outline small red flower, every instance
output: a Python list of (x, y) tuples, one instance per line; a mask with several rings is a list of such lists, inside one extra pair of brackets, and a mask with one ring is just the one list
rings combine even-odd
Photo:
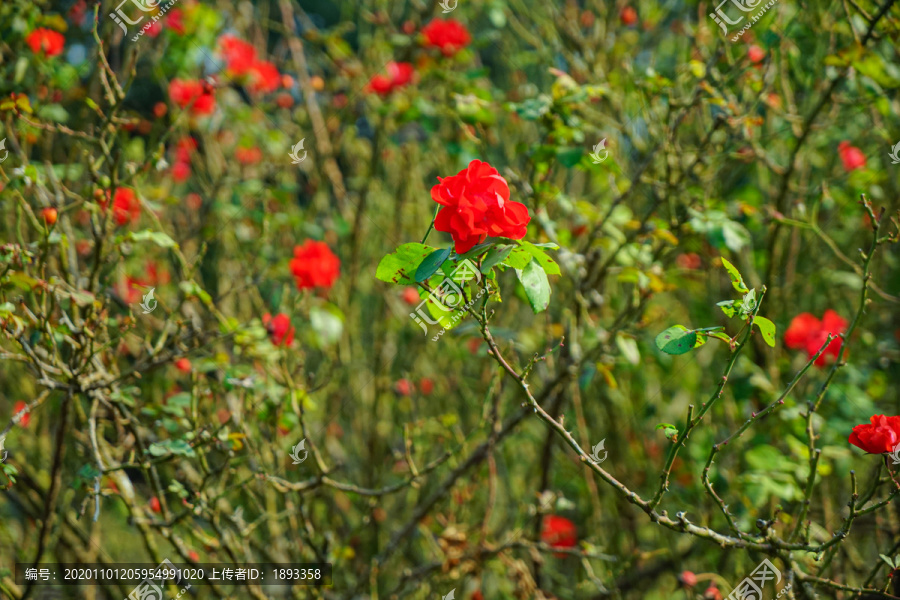
[(893, 452), (894, 448), (900, 445), (900, 416), (872, 415), (870, 419), (870, 423), (858, 425), (854, 427), (849, 437), (849, 442), (870, 454), (879, 454)]
[[(120, 187), (116, 189), (112, 202), (113, 218), (118, 226), (122, 226), (135, 221), (139, 218), (141, 210), (140, 203), (135, 194), (134, 190), (128, 188)], [(101, 202), (101, 207), (105, 210), (109, 197), (109, 193), (107, 190), (106, 199)]]
[(262, 319), (263, 324), (265, 325), (271, 341), (273, 345), (280, 346), (290, 346), (294, 339), (295, 329), (291, 324), (290, 319), (286, 314), (280, 313), (273, 317), (267, 312)]
[(163, 22), (158, 21), (151, 24), (150, 26), (146, 31), (146, 33), (149, 37), (154, 38), (158, 37), (162, 31), (163, 27)]
[(420, 303), (421, 299), (417, 288), (409, 286), (411, 287), (405, 287), (402, 293), (402, 297), (403, 301), (410, 305), (416, 305)]
[(509, 200), (510, 192), (507, 183), (492, 166), (479, 160), (474, 160), (456, 175), (440, 179), (440, 183), (431, 189), (432, 199), (442, 206), (434, 224), (436, 230), (450, 233), (455, 243), (455, 250), (459, 255), (467, 252), (474, 246), (482, 242), (489, 236), (520, 239), (525, 236), (530, 218), (527, 207), (523, 204)]
[(427, 396), (431, 394), (434, 388), (434, 383), (432, 379), (428, 378), (422, 378), (419, 382), (418, 386), (420, 391), (423, 395)]
[(169, 89), (169, 95), (171, 100), (177, 105), (182, 108), (190, 107), (191, 112), (196, 115), (208, 115), (215, 111), (215, 97), (210, 88), (200, 81), (194, 80), (183, 80), (176, 78), (170, 82)]
[(65, 39), (63, 35), (56, 31), (45, 28), (38, 28), (27, 35), (25, 40), (33, 52), (36, 54), (43, 52), (47, 58), (60, 55), (63, 51)]
[(412, 383), (407, 379), (403, 378), (395, 382), (395, 389), (398, 394), (402, 396), (410, 396), (414, 390)]
[[(23, 401), (17, 401), (13, 407), (13, 415), (16, 415), (21, 412), (27, 408), (27, 404)], [(23, 427), (27, 427), (30, 421), (30, 412), (24, 412), (19, 421), (19, 424)]]
[(197, 143), (191, 136), (180, 138), (176, 144), (175, 153), (177, 160), (183, 162), (190, 162), (192, 155), (197, 149)]
[(710, 584), (708, 588), (705, 590), (703, 598), (705, 600), (722, 600), (722, 596), (720, 591), (714, 584)]
[(179, 35), (183, 35), (185, 31), (183, 19), (184, 13), (180, 8), (174, 8), (168, 12), (165, 21), (167, 27)]
[(847, 141), (843, 141), (838, 144), (838, 149), (845, 171), (849, 172), (866, 167), (866, 158), (860, 149), (852, 145)]
[(385, 75), (377, 74), (371, 78), (367, 86), (367, 90), (382, 96), (388, 95), (391, 91), (393, 89), (391, 79)]
[(267, 61), (258, 61), (253, 66), (250, 72), (250, 89), (255, 92), (260, 93), (269, 93), (278, 89), (281, 82), (281, 76), (276, 67), (271, 63)]
[(439, 48), (445, 56), (452, 56), (471, 41), (471, 37), (469, 32), (464, 25), (454, 19), (450, 19), (444, 20), (436, 17), (421, 30), (427, 46)]
[(696, 574), (690, 571), (686, 570), (680, 573), (678, 577), (679, 581), (683, 586), (688, 587), (692, 587), (696, 585), (698, 580)]
[(155, 496), (149, 500), (149, 506), (152, 511), (156, 513), (161, 513), (161, 505), (159, 499)]
[(172, 176), (176, 183), (181, 183), (187, 180), (191, 174), (191, 167), (189, 162), (178, 161), (173, 165), (172, 172)]
[(262, 159), (262, 151), (257, 147), (252, 147), (250, 148), (237, 148), (235, 151), (235, 157), (240, 164), (251, 165), (259, 163)]
[[(804, 349), (810, 358), (815, 355), (825, 342), (829, 334), (838, 335), (846, 330), (847, 322), (834, 311), (828, 308), (824, 313), (821, 321), (810, 313), (802, 313), (793, 319), (785, 333), (785, 345), (791, 349)], [(826, 365), (826, 357), (831, 356), (836, 359), (840, 351), (842, 341), (839, 336), (831, 342), (814, 364), (820, 366)]]
[(51, 207), (46, 207), (41, 210), (41, 215), (44, 221), (47, 225), (51, 226), (55, 224), (58, 218), (58, 209)]
[(554, 548), (571, 548), (575, 546), (577, 542), (577, 530), (575, 524), (566, 518), (554, 515), (546, 515), (543, 519), (542, 525), (541, 538), (543, 542)]
[(226, 61), (226, 70), (228, 74), (237, 77), (243, 76), (248, 74), (257, 61), (257, 56), (255, 48), (250, 43), (230, 35), (225, 35), (220, 38), (221, 53)]
[(323, 242), (308, 240), (303, 245), (294, 247), (294, 257), (290, 262), (290, 269), (296, 280), (296, 284), (299, 290), (318, 288), (329, 289), (333, 286), (339, 275), (340, 269), (340, 260), (333, 253), (329, 247)]
[(391, 61), (387, 65), (388, 76), (379, 74), (374, 76), (370, 81), (367, 87), (368, 90), (382, 96), (386, 96), (391, 92), (407, 85), (413, 80), (414, 74), (414, 69), (412, 64), (404, 62), (399, 63)]
[(635, 24), (638, 20), (638, 16), (636, 11), (632, 6), (628, 6), (623, 8), (620, 14), (620, 20), (623, 25), (627, 26), (631, 26)]
[(752, 63), (756, 64), (760, 62), (765, 58), (766, 54), (764, 50), (758, 46), (754, 45), (751, 45), (748, 50), (748, 57)]
[(183, 373), (190, 373), (192, 366), (190, 360), (183, 357), (178, 359), (174, 362), (174, 366)]
[(191, 561), (195, 562), (199, 562), (199, 556), (197, 552), (192, 550), (188, 553), (188, 557)]

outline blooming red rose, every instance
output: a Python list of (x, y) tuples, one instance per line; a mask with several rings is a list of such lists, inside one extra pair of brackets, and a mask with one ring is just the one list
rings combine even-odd
[(454, 19), (450, 19), (444, 20), (436, 17), (421, 30), (427, 46), (439, 48), (445, 56), (451, 56), (467, 45), (471, 40), (470, 32), (458, 21)]
[(263, 317), (262, 321), (266, 328), (272, 343), (277, 346), (290, 346), (294, 339), (295, 329), (291, 324), (290, 319), (286, 314), (280, 313), (273, 317), (267, 312)]
[[(141, 210), (140, 203), (135, 194), (134, 190), (129, 188), (119, 187), (116, 190), (112, 200), (113, 217), (118, 226), (122, 226), (130, 222), (134, 222), (139, 218)], [(101, 202), (101, 207), (105, 210), (109, 199), (109, 193), (107, 190), (106, 199)]]
[(854, 427), (849, 437), (849, 442), (870, 454), (891, 453), (900, 443), (900, 416), (872, 415), (870, 419), (870, 423), (858, 425)]
[(215, 97), (210, 88), (200, 81), (194, 80), (183, 80), (176, 78), (170, 82), (169, 89), (169, 95), (172, 101), (181, 108), (185, 108), (189, 106), (193, 114), (200, 115), (208, 115), (215, 111)]
[(843, 141), (838, 144), (838, 149), (845, 171), (849, 172), (866, 167), (866, 157), (859, 148), (851, 145), (848, 141)]
[(367, 87), (368, 90), (384, 97), (394, 90), (403, 87), (412, 81), (414, 74), (414, 69), (412, 64), (404, 62), (398, 63), (392, 61), (387, 64), (387, 76), (380, 74), (373, 76)]
[(48, 57), (56, 56), (62, 53), (65, 39), (63, 35), (56, 31), (45, 28), (38, 28), (27, 35), (25, 40), (33, 52), (37, 54), (42, 52)]
[[(15, 415), (22, 411), (26, 409), (27, 405), (24, 401), (17, 401), (13, 407), (13, 415)], [(30, 412), (24, 412), (19, 421), (19, 424), (23, 427), (27, 427), (30, 421)]]
[(290, 262), (290, 269), (296, 280), (296, 284), (299, 290), (318, 288), (330, 289), (338, 278), (340, 269), (340, 261), (324, 242), (308, 240), (302, 245), (294, 247), (294, 257)]
[(554, 515), (546, 515), (543, 519), (542, 525), (541, 538), (543, 542), (555, 548), (570, 548), (575, 546), (577, 542), (577, 532), (575, 524), (566, 518)]
[[(785, 334), (785, 345), (791, 349), (804, 349), (810, 358), (815, 355), (825, 342), (829, 334), (837, 335), (842, 333), (846, 330), (847, 322), (834, 311), (828, 308), (824, 313), (821, 321), (810, 313), (801, 313), (792, 320)], [(814, 364), (822, 367), (826, 362), (826, 357), (831, 356), (836, 359), (841, 349), (842, 340), (838, 337), (831, 342)]]
[(184, 13), (180, 8), (174, 8), (168, 12), (165, 21), (166, 26), (179, 35), (183, 35), (185, 31), (183, 19)]
[(457, 254), (463, 254), (490, 236), (520, 239), (525, 236), (530, 218), (527, 207), (523, 204), (509, 200), (510, 191), (507, 183), (492, 166), (479, 160), (473, 160), (466, 169), (453, 176), (439, 179), (440, 183), (431, 189), (432, 200), (443, 206), (435, 219), (435, 230), (451, 233), (455, 245)]

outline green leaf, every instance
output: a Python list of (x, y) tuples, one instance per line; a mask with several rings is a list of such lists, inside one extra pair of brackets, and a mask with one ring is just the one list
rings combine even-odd
[(736, 267), (722, 256), (721, 260), (725, 268), (728, 272), (733, 286), (736, 291), (746, 294), (749, 290), (745, 284), (741, 275)]
[(515, 247), (511, 245), (503, 245), (490, 249), (482, 263), (481, 270), (482, 273), (488, 273), (493, 267), (507, 259), (507, 258)]
[(557, 263), (552, 259), (542, 250), (534, 245), (527, 242), (523, 242), (522, 245), (534, 258), (548, 275), (560, 275), (560, 269)]
[(534, 313), (536, 314), (546, 309), (549, 305), (549, 300), (551, 292), (547, 275), (536, 261), (530, 261), (524, 268), (516, 270), (517, 276), (524, 287), (526, 296), (528, 299)]
[(677, 436), (678, 430), (676, 426), (672, 424), (668, 423), (661, 423), (656, 426), (655, 430), (664, 429), (664, 434), (668, 439), (673, 440)]
[(411, 285), (415, 284), (414, 276), (419, 266), (435, 249), (429, 246), (418, 243), (408, 243), (400, 246), (396, 251), (385, 256), (380, 262), (376, 271), (376, 278), (384, 282), (403, 285)]
[(522, 246), (513, 249), (503, 263), (515, 269), (523, 269), (532, 261), (533, 256), (527, 249)]
[(771, 347), (775, 347), (776, 326), (772, 321), (764, 317), (756, 316), (753, 321), (753, 324), (757, 325), (766, 343)]
[(129, 232), (125, 238), (130, 241), (140, 242), (143, 241), (149, 241), (163, 248), (177, 248), (178, 244), (167, 234), (163, 232), (146, 230), (138, 232)]
[(427, 256), (418, 266), (415, 273), (415, 281), (418, 283), (428, 280), (441, 266), (445, 262), (452, 252), (452, 248), (448, 248), (436, 250)]
[(897, 568), (896, 567), (894, 561), (889, 557), (883, 554), (879, 554), (879, 557), (893, 569)]
[(736, 314), (740, 307), (740, 302), (736, 303), (735, 299), (726, 301), (718, 302), (717, 304), (721, 309), (726, 316), (730, 318)]
[(195, 455), (193, 448), (184, 440), (167, 440), (151, 444), (148, 449), (151, 454), (155, 456), (163, 456), (170, 453), (176, 455), (191, 456)]
[(678, 355), (684, 354), (694, 348), (697, 343), (698, 339), (697, 333), (681, 325), (675, 325), (662, 332), (656, 337), (655, 342), (658, 348), (667, 354)]

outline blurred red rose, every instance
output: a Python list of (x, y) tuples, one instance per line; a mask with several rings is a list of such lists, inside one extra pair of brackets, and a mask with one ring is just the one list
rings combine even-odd
[(702, 263), (700, 256), (695, 253), (685, 253), (677, 256), (675, 260), (677, 266), (683, 269), (692, 270), (700, 269)]
[(208, 115), (215, 111), (215, 97), (212, 92), (203, 82), (195, 80), (183, 80), (176, 78), (170, 82), (169, 89), (169, 95), (171, 100), (177, 105), (182, 108), (190, 107), (192, 113), (198, 115)]
[[(802, 313), (793, 319), (785, 333), (785, 345), (791, 349), (804, 349), (810, 358), (815, 355), (827, 339), (828, 334), (838, 335), (846, 330), (847, 322), (834, 311), (828, 308), (824, 313), (821, 321), (810, 313)], [(826, 357), (831, 356), (836, 359), (840, 351), (842, 340), (838, 337), (831, 342), (814, 364), (822, 367), (826, 362)]]
[(414, 69), (412, 64), (404, 62), (399, 63), (391, 61), (387, 65), (387, 75), (378, 74), (372, 77), (366, 89), (384, 97), (394, 90), (403, 87), (412, 81), (414, 73)]
[(566, 518), (554, 515), (546, 515), (543, 519), (542, 525), (541, 538), (543, 542), (555, 548), (571, 548), (575, 546), (577, 542), (577, 532), (575, 524)]
[(714, 584), (710, 584), (708, 588), (705, 591), (703, 597), (704, 600), (722, 600), (722, 596), (720, 591)]
[[(17, 401), (13, 407), (13, 415), (17, 414), (27, 408), (27, 404), (23, 401)], [(23, 427), (27, 427), (30, 421), (30, 412), (25, 412), (21, 417), (19, 424)]]
[(435, 230), (451, 233), (455, 245), (457, 254), (463, 254), (490, 236), (520, 239), (525, 236), (530, 218), (527, 207), (523, 204), (509, 200), (510, 191), (507, 183), (492, 166), (479, 160), (474, 160), (456, 175), (444, 178), (431, 189), (432, 200), (443, 206), (435, 219)]
[(154, 512), (157, 513), (161, 512), (161, 505), (159, 499), (155, 496), (150, 499), (149, 504), (150, 509)]
[(338, 278), (340, 270), (340, 261), (324, 242), (308, 240), (303, 244), (294, 248), (294, 257), (290, 262), (290, 269), (296, 280), (296, 284), (299, 290), (318, 288), (330, 289)]
[(444, 20), (436, 17), (421, 30), (427, 46), (439, 48), (445, 56), (451, 56), (467, 45), (472, 40), (469, 32), (464, 25), (454, 19), (450, 19)]
[(483, 595), (481, 591), (480, 590), (476, 590), (471, 596), (471, 600), (483, 600)]
[(429, 377), (420, 379), (418, 387), (423, 395), (427, 396), (431, 394), (434, 388), (434, 382)]
[(849, 442), (870, 454), (891, 453), (900, 443), (900, 416), (872, 415), (870, 419), (870, 423), (858, 425), (854, 427), (849, 437)]
[(395, 390), (398, 394), (403, 396), (407, 396), (411, 395), (414, 390), (412, 383), (407, 379), (403, 378), (395, 381)]
[(37, 54), (42, 52), (48, 57), (57, 56), (63, 52), (65, 39), (63, 35), (56, 31), (45, 28), (38, 28), (27, 35), (25, 40), (33, 52)]
[(258, 61), (251, 67), (249, 87), (252, 91), (260, 93), (269, 93), (278, 89), (281, 82), (281, 76), (276, 67), (271, 63), (267, 61)]
[(753, 63), (758, 63), (762, 61), (765, 57), (766, 53), (763, 49), (756, 45), (751, 45), (748, 50), (748, 56), (749, 60)]
[(620, 20), (623, 25), (628, 26), (634, 25), (638, 21), (638, 16), (636, 11), (632, 6), (628, 6), (623, 8), (620, 14)]
[(189, 359), (183, 357), (178, 359), (174, 362), (174, 366), (183, 373), (190, 373), (192, 365)]
[[(122, 226), (130, 222), (134, 222), (139, 218), (141, 210), (140, 203), (135, 194), (134, 190), (128, 188), (120, 187), (116, 189), (112, 202), (113, 218), (118, 226)], [(109, 191), (107, 191), (105, 199), (101, 201), (101, 208), (106, 209), (109, 198)]]
[(51, 207), (46, 207), (41, 210), (41, 215), (45, 223), (51, 226), (55, 224), (58, 218), (58, 209)]
[(847, 141), (843, 141), (838, 144), (838, 149), (845, 171), (849, 172), (866, 167), (866, 158), (860, 149), (852, 145)]
[(235, 157), (238, 162), (245, 165), (252, 165), (258, 163), (262, 160), (262, 151), (257, 147), (252, 147), (250, 148), (237, 148), (235, 151)]
[(696, 585), (698, 580), (696, 574), (690, 571), (686, 570), (678, 574), (678, 579), (681, 584), (687, 587), (692, 587)]
[(172, 171), (172, 176), (176, 183), (181, 183), (187, 180), (191, 174), (191, 170), (190, 163), (181, 161), (177, 161), (173, 166)]
[(239, 77), (248, 74), (255, 63), (257, 59), (256, 51), (253, 45), (232, 35), (225, 35), (220, 38), (221, 53), (226, 62), (226, 71), (230, 75)]
[(421, 299), (417, 288), (413, 287), (405, 287), (402, 293), (402, 297), (403, 301), (410, 305), (416, 305), (420, 303)]
[(179, 35), (183, 35), (185, 32), (183, 18), (184, 12), (179, 8), (174, 8), (168, 12), (165, 21), (166, 26)]
[(294, 339), (295, 329), (291, 325), (290, 319), (285, 313), (280, 313), (273, 317), (267, 312), (262, 319), (263, 324), (265, 325), (272, 344), (279, 346), (290, 346)]

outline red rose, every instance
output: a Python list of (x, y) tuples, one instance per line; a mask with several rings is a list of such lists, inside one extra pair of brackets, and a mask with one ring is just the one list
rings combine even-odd
[(290, 269), (296, 280), (296, 284), (299, 290), (318, 288), (330, 289), (338, 278), (340, 269), (340, 261), (324, 242), (308, 240), (302, 245), (294, 247), (294, 257), (290, 262)]
[(262, 319), (263, 324), (265, 325), (271, 341), (273, 345), (280, 346), (290, 346), (294, 338), (295, 330), (291, 325), (290, 319), (285, 313), (279, 313), (273, 318), (270, 314), (266, 313)]
[(172, 176), (176, 183), (181, 183), (187, 180), (191, 174), (191, 170), (190, 163), (181, 161), (177, 161), (173, 166), (172, 171)]
[(866, 157), (859, 148), (852, 146), (847, 141), (843, 141), (838, 144), (838, 149), (845, 171), (849, 172), (858, 169), (866, 167)]
[(577, 532), (576, 527), (573, 522), (563, 517), (552, 515), (548, 515), (543, 518), (541, 536), (543, 542), (555, 548), (570, 548), (575, 546), (577, 542)]
[[(128, 188), (120, 187), (116, 189), (112, 202), (113, 217), (118, 226), (122, 226), (130, 222), (134, 222), (139, 218), (141, 210), (140, 203), (135, 194), (134, 190)], [(109, 198), (109, 193), (107, 190), (106, 199), (101, 202), (101, 206), (105, 211)]]
[(434, 382), (429, 378), (422, 378), (419, 382), (419, 388), (422, 394), (426, 396), (430, 395), (434, 388)]
[(170, 99), (177, 105), (182, 108), (190, 107), (193, 114), (200, 115), (207, 115), (212, 113), (215, 109), (215, 97), (210, 89), (205, 86), (203, 82), (194, 80), (183, 80), (176, 78), (170, 82), (169, 91)]
[(492, 166), (479, 160), (473, 160), (468, 167), (454, 176), (439, 179), (440, 183), (431, 189), (432, 200), (443, 206), (435, 219), (435, 230), (451, 233), (455, 245), (457, 254), (463, 254), (490, 236), (520, 239), (525, 236), (530, 218), (527, 207), (523, 203), (509, 201), (510, 190), (507, 183)]
[(630, 26), (635, 24), (638, 20), (638, 16), (636, 11), (632, 6), (627, 6), (621, 11), (620, 16), (621, 23), (626, 26)]
[(167, 13), (165, 21), (166, 26), (179, 35), (183, 35), (185, 31), (183, 20), (183, 11), (177, 7)]
[(399, 63), (391, 61), (387, 65), (388, 76), (379, 74), (372, 77), (366, 89), (384, 97), (394, 90), (403, 87), (412, 81), (414, 74), (414, 69), (411, 63)]
[[(13, 407), (13, 414), (14, 416), (21, 412), (27, 408), (27, 404), (23, 401), (17, 401)], [(19, 424), (23, 427), (27, 427), (30, 421), (30, 412), (24, 412), (19, 420)]]
[(678, 577), (680, 583), (686, 587), (692, 587), (696, 585), (698, 580), (696, 574), (690, 571), (685, 570), (680, 573)]
[(258, 61), (251, 67), (250, 74), (250, 80), (249, 84), (251, 91), (259, 93), (269, 93), (274, 91), (279, 88), (281, 81), (281, 76), (276, 67), (271, 63), (267, 61)]
[[(838, 335), (846, 330), (847, 322), (834, 311), (828, 308), (824, 313), (821, 321), (809, 313), (801, 313), (792, 320), (785, 334), (785, 345), (791, 349), (804, 349), (810, 358), (815, 355), (827, 339), (828, 334)], [(827, 356), (833, 356), (836, 360), (841, 348), (842, 340), (838, 337), (831, 342), (814, 364), (818, 366), (825, 365)]]
[(237, 148), (235, 151), (235, 157), (240, 164), (249, 165), (256, 164), (262, 160), (262, 151), (257, 147), (250, 148)]
[(891, 453), (900, 443), (900, 416), (872, 415), (870, 419), (870, 424), (862, 424), (854, 427), (849, 437), (849, 442), (870, 454)]
[(25, 40), (33, 52), (36, 54), (43, 52), (48, 57), (56, 56), (62, 53), (65, 39), (63, 35), (56, 31), (45, 28), (38, 28), (26, 36)]
[(149, 504), (150, 509), (154, 512), (157, 513), (161, 512), (161, 505), (159, 499), (155, 496), (150, 499)]
[(192, 365), (189, 359), (183, 357), (178, 359), (174, 362), (174, 366), (183, 373), (190, 373)]
[(757, 45), (751, 45), (748, 50), (748, 56), (751, 62), (755, 64), (761, 62), (765, 57), (765, 51)]
[(407, 379), (403, 378), (398, 380), (395, 384), (395, 389), (398, 394), (402, 396), (410, 396), (414, 390), (412, 383)]
[(225, 35), (220, 38), (221, 53), (225, 60), (226, 64), (226, 70), (229, 75), (239, 77), (248, 74), (257, 60), (256, 50), (251, 43), (239, 39), (231, 35)]
[(439, 48), (445, 56), (451, 56), (467, 45), (471, 41), (471, 37), (466, 27), (454, 19), (445, 20), (437, 18), (427, 24), (422, 30), (423, 35), (427, 46)]

